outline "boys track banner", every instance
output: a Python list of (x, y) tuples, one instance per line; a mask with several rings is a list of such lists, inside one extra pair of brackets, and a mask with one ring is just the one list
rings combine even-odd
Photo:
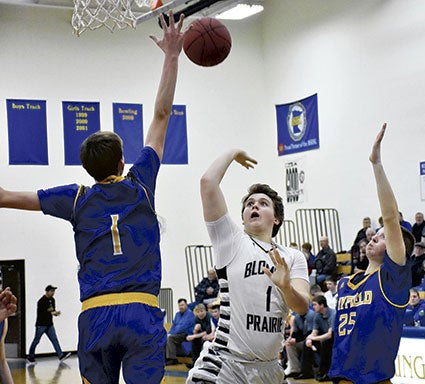
[(46, 112), (46, 100), (27, 100), (7, 99), (7, 112), (9, 145), (9, 165), (48, 165), (47, 123)]
[(316, 94), (301, 100), (286, 104), (276, 105), (277, 125), (278, 147), (278, 155), (281, 156), (310, 150), (319, 148), (318, 110), (317, 98), (317, 94)]

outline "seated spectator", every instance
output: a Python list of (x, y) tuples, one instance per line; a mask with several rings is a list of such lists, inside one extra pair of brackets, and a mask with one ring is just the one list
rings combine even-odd
[(356, 260), (354, 262), (354, 272), (356, 272), (360, 270), (365, 271), (367, 268), (369, 264), (369, 260), (366, 256), (366, 249), (368, 242), (364, 239), (359, 242), (359, 253)]
[(290, 242), (289, 247), (294, 249), (298, 249), (298, 244), (295, 242)]
[(425, 274), (425, 268), (424, 264), (425, 260), (425, 243), (421, 242), (415, 244), (414, 249), (410, 259), (411, 264), (412, 278), (412, 287), (419, 287)]
[(310, 294), (312, 299), (313, 299), (318, 296), (323, 296), (324, 294), (320, 286), (321, 285), (315, 284), (310, 287)]
[(217, 328), (220, 315), (220, 306), (219, 302), (215, 302), (212, 304), (211, 311), (212, 319), (211, 319), (213, 323), (215, 328)]
[(404, 316), (403, 325), (412, 326), (425, 326), (425, 300), (420, 300), (419, 292), (415, 289), (413, 287), (410, 291), (410, 295), (409, 304), (406, 309), (406, 311)]
[[(297, 380), (301, 379), (306, 380), (314, 377), (318, 382), (331, 381), (327, 375), (330, 368), (332, 354), (333, 338), (333, 329), (335, 318), (335, 311), (327, 306), (326, 298), (323, 296), (317, 296), (312, 300), (315, 313), (312, 332), (306, 339), (303, 348), (302, 372), (293, 378)], [(314, 361), (314, 353), (317, 351), (320, 357), (319, 369), (315, 377), (314, 375), (313, 365)]]
[(425, 225), (424, 216), (422, 212), (417, 212), (415, 215), (415, 222), (412, 227), (412, 234), (414, 235), (416, 242), (421, 242), (424, 237), (425, 239)]
[(337, 269), (336, 264), (336, 255), (334, 251), (329, 247), (329, 242), (328, 237), (322, 236), (319, 240), (321, 249), (316, 256), (315, 267), (317, 271), (317, 275), (316, 280), (320, 286), (325, 280), (327, 276), (331, 276), (335, 274)]
[(195, 297), (196, 303), (202, 303), (206, 305), (210, 304), (217, 300), (217, 298), (219, 291), (219, 284), (216, 273), (215, 269), (209, 269), (207, 277), (203, 278), (199, 284), (195, 288)]
[(193, 364), (187, 367), (192, 368), (194, 363), (195, 363), (201, 353), (203, 344), (205, 340), (212, 340), (214, 337), (215, 327), (212, 321), (212, 316), (207, 310), (204, 304), (197, 304), (194, 310), (195, 318), (194, 325), (192, 334), (187, 336), (186, 340), (192, 342), (192, 358)]
[(399, 219), (400, 225), (409, 231), (412, 231), (412, 225), (408, 222), (403, 219), (403, 217), (402, 212), (399, 211)]
[(312, 246), (310, 243), (307, 242), (302, 244), (301, 250), (303, 253), (307, 261), (308, 270), (308, 274), (311, 275), (311, 273), (315, 266), (315, 262), (316, 258), (314, 254), (311, 252)]
[(371, 227), (371, 221), (370, 217), (366, 217), (364, 218), (363, 219), (363, 227), (359, 230), (353, 243), (353, 245), (357, 245), (359, 241), (365, 238), (366, 238), (366, 232), (367, 228)]
[(290, 332), (289, 337), (285, 341), (285, 348), (289, 364), (289, 371), (286, 377), (295, 377), (301, 374), (301, 367), (303, 347), (305, 341), (308, 335), (312, 332), (315, 313), (312, 309), (308, 309), (307, 314), (301, 315), (294, 313), (291, 323)]
[(329, 308), (335, 309), (336, 305), (337, 297), (337, 283), (335, 278), (333, 277), (327, 277), (325, 281), (325, 283), (327, 290), (324, 294), (325, 299), (326, 297), (327, 304)]
[(376, 232), (372, 227), (370, 227), (366, 229), (366, 237), (365, 239), (367, 243), (371, 241), (373, 236), (377, 233)]
[(183, 355), (186, 353), (182, 353), (182, 343), (186, 341), (187, 336), (192, 333), (195, 320), (195, 316), (191, 310), (188, 307), (186, 299), (180, 298), (178, 302), (179, 311), (176, 313), (172, 323), (172, 325), (168, 334), (166, 348), (166, 365), (173, 365), (178, 364), (177, 355), (179, 351)]
[(378, 233), (379, 229), (381, 229), (383, 226), (383, 219), (381, 215), (378, 219), (378, 222), (380, 226), (375, 230), (375, 233)]

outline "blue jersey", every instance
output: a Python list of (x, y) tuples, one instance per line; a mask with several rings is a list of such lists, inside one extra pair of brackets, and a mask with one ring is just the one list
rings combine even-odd
[(155, 151), (149, 147), (144, 147), (139, 158), (130, 170), (126, 177), (110, 177), (106, 183), (97, 183), (91, 187), (79, 186), (75, 184), (37, 191), (43, 213), (67, 220), (73, 225), (77, 258), (80, 265), (78, 276), (80, 287), (80, 297), (82, 301), (92, 297), (110, 293), (127, 292), (141, 292), (158, 295), (161, 277), (161, 265), (159, 244), (160, 240), (159, 226), (154, 209), (154, 194), (160, 161)]
[(332, 364), (328, 376), (349, 380), (356, 384), (369, 384), (392, 378), (396, 372), (394, 362), (397, 354), (403, 327), (403, 318), (406, 306), (408, 305), (411, 274), (409, 265), (400, 266), (392, 261), (386, 253), (384, 258), (384, 262), (379, 269), (368, 275), (361, 272), (341, 279), (338, 284), (338, 297), (334, 330), (334, 345), (332, 355)]

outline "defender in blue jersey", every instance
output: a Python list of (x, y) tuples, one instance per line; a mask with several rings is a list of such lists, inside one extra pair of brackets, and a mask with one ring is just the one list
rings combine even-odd
[(0, 189), (0, 207), (36, 210), (68, 221), (73, 225), (77, 256), (80, 266), (78, 274), (82, 312), (79, 318), (79, 335), (78, 354), (81, 374), (84, 384), (118, 384), (121, 365), (125, 383), (160, 383), (164, 374), (164, 353), (166, 334), (163, 324), (163, 316), (157, 302), (161, 279), (160, 236), (154, 201), (156, 179), (162, 158), (165, 136), (172, 107), (177, 77), (178, 59), (182, 48), (184, 33), (182, 33), (183, 15), (176, 26), (171, 11), (168, 25), (160, 15), (163, 39), (150, 36), (165, 54), (161, 78), (155, 104), (154, 116), (146, 138), (146, 145), (127, 175), (123, 177), (124, 163), (121, 138), (111, 132), (98, 132), (87, 138), (81, 146), (80, 155), (83, 166), (97, 183), (91, 187), (68, 185), (39, 191), (35, 193), (11, 192)]
[(367, 245), (366, 254), (370, 264), (365, 272), (361, 271), (351, 276), (341, 279), (338, 284), (338, 297), (334, 330), (334, 343), (331, 368), (329, 375), (335, 383), (373, 384), (378, 383), (389, 383), (395, 372), (395, 361), (401, 337), (404, 313), (409, 300), (409, 290), (411, 283), (411, 274), (407, 259), (413, 250), (414, 240), (413, 235), (400, 227), (397, 203), (381, 162), (380, 148), (386, 127), (385, 123), (375, 140), (370, 158), (373, 167), (384, 226), (375, 235)]

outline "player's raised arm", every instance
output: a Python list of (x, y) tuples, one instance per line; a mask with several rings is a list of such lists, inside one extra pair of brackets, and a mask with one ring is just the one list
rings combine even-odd
[(154, 113), (153, 119), (148, 131), (146, 139), (146, 145), (152, 147), (162, 160), (165, 137), (170, 116), (176, 87), (178, 67), (178, 59), (182, 49), (184, 33), (181, 31), (183, 23), (183, 15), (181, 15), (179, 22), (175, 25), (172, 12), (170, 10), (168, 26), (162, 14), (160, 16), (161, 23), (163, 31), (163, 36), (161, 40), (154, 36), (150, 36), (153, 41), (162, 49), (165, 54), (160, 82), (155, 102)]
[(36, 192), (24, 192), (10, 191), (0, 188), (0, 208), (11, 208), (25, 210), (32, 210), (37, 211), (41, 210), (40, 203)]
[(399, 212), (396, 199), (383, 167), (381, 159), (381, 145), (386, 129), (386, 123), (385, 123), (378, 134), (373, 145), (369, 159), (372, 164), (373, 170), (375, 177), (377, 192), (384, 224), (384, 230), (387, 252), (393, 261), (400, 265), (404, 265), (406, 261), (406, 250), (402, 235), (399, 219)]
[(217, 158), (210, 166), (201, 178), (201, 196), (205, 221), (210, 222), (214, 221), (225, 215), (227, 208), (224, 196), (220, 187), (220, 184), (228, 168), (233, 161), (235, 161), (239, 163), (247, 169), (252, 168), (254, 164), (257, 164), (257, 161), (246, 154), (243, 150), (237, 149), (232, 149)]

